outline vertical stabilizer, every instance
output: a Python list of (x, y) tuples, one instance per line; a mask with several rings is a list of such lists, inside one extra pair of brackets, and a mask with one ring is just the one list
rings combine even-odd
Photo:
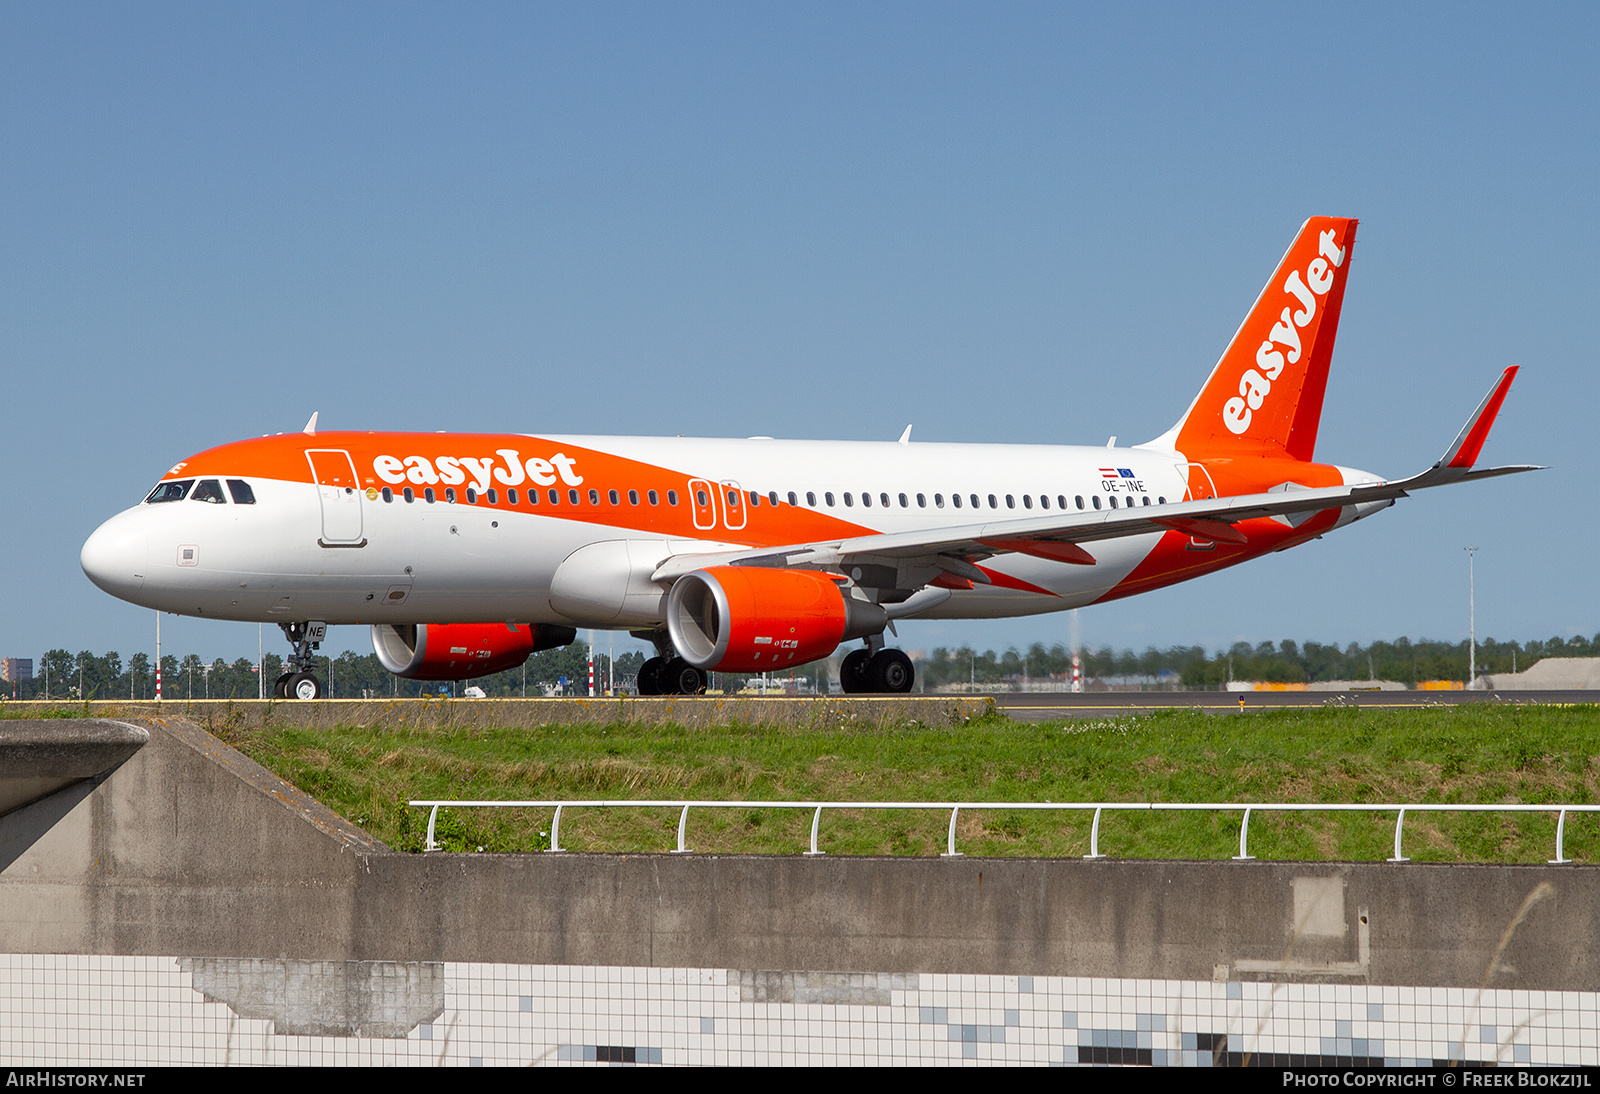
[(1357, 224), (1350, 218), (1315, 217), (1306, 222), (1182, 421), (1160, 440), (1193, 458), (1243, 449), (1308, 461), (1312, 459)]

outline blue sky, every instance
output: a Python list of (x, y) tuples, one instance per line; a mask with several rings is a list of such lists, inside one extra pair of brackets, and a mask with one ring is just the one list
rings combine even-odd
[[(239, 437), (299, 428), (314, 409), (325, 427), (894, 439), (910, 421), (919, 440), (1095, 443), (1153, 438), (1185, 409), (1302, 220), (1316, 213), (1362, 218), (1317, 456), (1393, 476), (1430, 465), (1505, 364), (1524, 365), (1484, 459), (1552, 465), (1541, 474), (1430, 492), (1320, 542), (1184, 586), (1083, 612), (1085, 641), (1120, 646), (1467, 635), (1465, 545), (1477, 545), (1478, 634), (1521, 639), (1599, 632), (1593, 457), (1600, 22), (1594, 6), (750, 5), (7, 5), (0, 10), (0, 357), (6, 378), (0, 451), (13, 471), (4, 537), (0, 653), (36, 657), (46, 647), (134, 650), (152, 644), (153, 616), (98, 592), (77, 567), (81, 541), (184, 455)], [(907, 647), (1065, 641), (1065, 616), (902, 627)], [(255, 626), (168, 619), (166, 647), (228, 658), (255, 653)], [(349, 627), (332, 644), (369, 648)]]

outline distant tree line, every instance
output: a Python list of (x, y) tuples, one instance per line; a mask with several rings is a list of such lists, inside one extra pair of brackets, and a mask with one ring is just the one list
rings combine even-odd
[[(477, 686), (490, 696), (542, 696), (567, 681), (566, 694), (588, 694), (588, 646), (576, 643), (532, 655), (523, 666), (490, 676), (457, 682), (418, 681), (399, 678), (382, 667), (375, 654), (358, 655), (350, 650), (333, 657), (319, 657), (315, 671), (330, 698), (417, 697), (442, 693), (460, 696), (467, 686)], [(116, 650), (103, 655), (55, 649), (47, 651), (36, 665), (33, 679), (4, 684), (4, 697), (24, 699), (153, 700), (156, 686), (151, 656), (135, 652), (125, 663)], [(207, 664), (196, 654), (162, 656), (162, 694), (165, 699), (254, 699), (260, 694), (271, 696), (274, 682), (283, 671), (283, 657), (274, 653), (263, 656), (264, 689), (259, 686), (255, 660), (241, 658), (230, 664), (219, 658)], [(635, 652), (616, 656), (613, 676), (618, 686), (630, 684), (645, 656)], [(602, 650), (596, 650), (596, 689), (603, 691), (613, 668)]]
[[(1137, 677), (1174, 679), (1185, 688), (1220, 688), (1232, 679), (1286, 683), (1374, 679), (1414, 684), (1427, 680), (1467, 680), (1469, 643), (1402, 639), (1368, 645), (1282, 642), (1242, 643), (1210, 654), (1201, 646), (1148, 647), (1141, 653), (1104, 647), (1082, 651), (1084, 678)], [(566, 694), (588, 694), (588, 645), (580, 642), (533, 655), (523, 666), (493, 675), (455, 683), (406, 680), (388, 673), (373, 654), (344, 653), (318, 659), (317, 674), (330, 698), (413, 697), (442, 694), (461, 695), (467, 686), (478, 686), (490, 697), (542, 696), (563, 686)], [(125, 663), (115, 650), (102, 655), (53, 648), (36, 663), (34, 679), (4, 684), (7, 699), (153, 699), (155, 687), (152, 659), (145, 653), (133, 653)], [(1025, 652), (938, 648), (917, 665), (920, 686), (929, 689), (952, 683), (1007, 685), (1025, 681), (1070, 680), (1072, 654), (1065, 646), (1034, 643)], [(259, 684), (254, 660), (204, 662), (197, 654), (162, 657), (162, 689), (164, 698), (257, 698)], [(1523, 642), (1480, 641), (1475, 659), (1480, 675), (1524, 670), (1543, 657), (1600, 657), (1600, 636)], [(604, 651), (596, 649), (596, 690), (603, 693), (610, 678), (620, 690), (630, 686), (646, 655), (633, 651), (615, 657), (614, 674)], [(264, 655), (265, 694), (284, 668), (281, 655)], [(805, 676), (818, 666), (797, 666), (795, 670)]]
[[(1106, 647), (1082, 651), (1084, 679), (1114, 677), (1174, 677), (1185, 688), (1218, 688), (1233, 680), (1297, 683), (1338, 680), (1389, 680), (1413, 685), (1425, 680), (1467, 680), (1470, 643), (1402, 638), (1389, 642), (1334, 644), (1283, 642), (1239, 643), (1211, 654), (1199, 646), (1148, 647), (1143, 653)], [(1008, 684), (1027, 680), (1070, 679), (1072, 654), (1066, 646), (1035, 643), (1024, 653), (1013, 647), (998, 655), (993, 649), (979, 653), (969, 647), (935, 649), (917, 668), (925, 686), (931, 689), (947, 683)], [(1522, 671), (1543, 657), (1600, 657), (1600, 636), (1523, 642), (1479, 641), (1475, 661), (1479, 675)]]

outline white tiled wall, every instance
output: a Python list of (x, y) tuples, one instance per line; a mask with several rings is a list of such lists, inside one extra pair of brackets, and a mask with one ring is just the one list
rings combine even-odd
[[(1243, 1054), (1287, 1054), (1313, 1063), (1354, 1056), (1407, 1064), (1449, 1059), (1542, 1064), (1600, 1064), (1598, 993), (1326, 985), (921, 974), (820, 974), (689, 969), (443, 964), (439, 1014), (400, 1037), (308, 1035), (280, 1032), (274, 1018), (241, 1017), (225, 1002), (209, 1001), (194, 987), (195, 962), (157, 957), (0, 955), (0, 1063), (37, 1065), (286, 1064), (571, 1064), (616, 1062), (683, 1064), (1076, 1063), (1093, 1059), (1209, 1067), (1225, 1034), (1224, 1063)], [(400, 976), (396, 982), (436, 990), (438, 978)]]

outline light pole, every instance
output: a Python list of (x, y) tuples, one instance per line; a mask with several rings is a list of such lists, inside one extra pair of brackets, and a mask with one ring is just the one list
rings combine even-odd
[(1466, 685), (1470, 689), (1476, 678), (1475, 663), (1475, 553), (1478, 548), (1474, 546), (1464, 547), (1469, 556), (1469, 677)]

